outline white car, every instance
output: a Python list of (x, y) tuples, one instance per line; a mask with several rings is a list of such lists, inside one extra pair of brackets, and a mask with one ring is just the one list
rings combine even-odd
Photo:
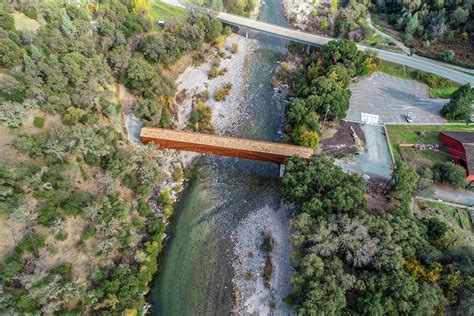
[(413, 116), (409, 113), (405, 115), (405, 118), (408, 123), (413, 123)]

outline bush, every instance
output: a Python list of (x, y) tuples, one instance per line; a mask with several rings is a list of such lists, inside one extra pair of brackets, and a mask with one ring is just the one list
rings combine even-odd
[(462, 188), (466, 183), (466, 172), (464, 168), (451, 162), (445, 162), (443, 163), (436, 163), (433, 167), (433, 180), (437, 182), (442, 183), (448, 184), (456, 188)]
[(433, 240), (437, 240), (444, 236), (448, 229), (448, 225), (443, 221), (435, 217), (429, 219), (426, 223), (427, 230), (428, 236), (432, 238)]
[(198, 131), (212, 133), (214, 132), (211, 122), (212, 118), (212, 110), (203, 100), (198, 100), (193, 107), (188, 124), (194, 131)]
[(442, 115), (449, 120), (466, 120), (470, 119), (471, 109), (471, 105), (474, 100), (474, 92), (469, 83), (467, 83), (454, 92), (449, 102), (443, 106), (442, 111)]
[(231, 50), (233, 54), (239, 53), (238, 52), (239, 48), (237, 43), (232, 43)]
[(87, 240), (95, 236), (96, 232), (96, 229), (94, 227), (90, 227), (86, 229), (85, 229), (83, 233), (83, 240)]
[(36, 128), (42, 128), (44, 127), (45, 119), (44, 117), (34, 117), (33, 124)]
[(25, 120), (29, 116), (22, 104), (15, 102), (8, 101), (0, 102), (0, 119), (6, 126), (14, 128), (20, 127)]
[(225, 101), (230, 94), (230, 92), (232, 88), (232, 84), (230, 83), (225, 83), (222, 88), (217, 90), (214, 98), (215, 98), (216, 101)]
[(210, 70), (208, 72), (208, 79), (212, 79), (216, 78), (219, 74), (219, 68), (216, 66), (212, 66)]
[(309, 147), (313, 148), (313, 149), (317, 148), (319, 144), (320, 138), (317, 132), (315, 131), (309, 130), (306, 125), (301, 125), (299, 126), (298, 126), (293, 130), (291, 134), (291, 138), (292, 142), (298, 145)]
[(452, 50), (448, 50), (443, 53), (443, 58), (444, 60), (449, 62), (453, 60), (455, 55), (455, 54)]

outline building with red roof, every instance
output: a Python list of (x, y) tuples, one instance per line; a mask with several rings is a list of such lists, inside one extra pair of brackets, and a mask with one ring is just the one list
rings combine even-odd
[(474, 132), (440, 132), (439, 137), (443, 142), (453, 161), (458, 164), (462, 166), (466, 169), (467, 176), (467, 180), (470, 182), (474, 181)]

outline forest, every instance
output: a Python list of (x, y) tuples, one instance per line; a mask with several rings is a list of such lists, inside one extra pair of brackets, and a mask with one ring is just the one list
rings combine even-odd
[(293, 305), (299, 314), (323, 314), (327, 315), (350, 314), (378, 315), (389, 314), (427, 315), (450, 313), (469, 316), (473, 312), (472, 295), (474, 288), (474, 249), (462, 241), (447, 235), (448, 227), (445, 221), (437, 217), (430, 217), (420, 221), (410, 213), (411, 200), (417, 188), (419, 177), (406, 163), (399, 163), (394, 173), (389, 195), (397, 207), (391, 210), (368, 211), (365, 193), (365, 181), (358, 175), (348, 175), (330, 159), (316, 155), (309, 165), (302, 159), (294, 157), (288, 162), (283, 181), (285, 199), (296, 204), (297, 214), (291, 221), (292, 228), (293, 260), (296, 270), (292, 278), (293, 292), (285, 300)]
[(435, 58), (442, 59), (448, 62), (453, 62), (469, 66), (473, 66), (473, 50), (474, 14), (472, 1), (466, 0), (462, 1), (440, 0), (433, 1), (423, 0), (416, 1), (375, 1), (374, 11), (384, 15), (388, 23), (397, 31), (402, 32), (402, 39), (409, 44), (413, 48), (415, 52)]
[(147, 124), (169, 127), (174, 125), (174, 105), (171, 98), (175, 92), (174, 82), (161, 72), (191, 50), (197, 57), (205, 55), (205, 43), (213, 44), (223, 30), (221, 23), (206, 15), (192, 15), (182, 20), (169, 23), (161, 30), (154, 24), (146, 1), (132, 0), (91, 1), (88, 6), (64, 1), (2, 1), (0, 5), (0, 145), (0, 215), (2, 226), (12, 240), (2, 250), (0, 268), (0, 314), (51, 313), (63, 312), (113, 314), (123, 313), (132, 315), (143, 309), (149, 284), (158, 268), (157, 260), (162, 246), (164, 230), (173, 210), (170, 192), (159, 188), (165, 181), (179, 182), (183, 171), (170, 166), (170, 158), (162, 155), (153, 147), (135, 147), (128, 142), (120, 119), (121, 108), (117, 100), (116, 86), (124, 84), (137, 101), (133, 106), (135, 113)]
[(473, 54), (474, 48), (474, 15), (472, 1), (468, 0), (453, 1), (449, 0), (420, 0), (412, 1), (390, 0), (345, 0), (339, 1), (330, 1), (312, 2), (307, 11), (303, 12), (287, 9), (287, 15), (290, 21), (298, 27), (310, 32), (315, 32), (340, 38), (353, 40), (369, 46), (377, 47), (388, 50), (398, 50), (393, 41), (388, 41), (375, 33), (375, 28), (397, 40), (404, 42), (413, 53), (472, 68), (474, 58)]
[(348, 110), (351, 93), (347, 86), (358, 76), (365, 76), (376, 70), (378, 63), (376, 56), (371, 51), (363, 52), (359, 51), (354, 43), (347, 40), (341, 40), (330, 42), (321, 49), (307, 56), (296, 70), (287, 71), (282, 67), (278, 73), (279, 79), (289, 84), (291, 94), (294, 99), (286, 106), (287, 130), (289, 134), (289, 140), (293, 143), (314, 148), (318, 147), (320, 136), (320, 124), (344, 118)]

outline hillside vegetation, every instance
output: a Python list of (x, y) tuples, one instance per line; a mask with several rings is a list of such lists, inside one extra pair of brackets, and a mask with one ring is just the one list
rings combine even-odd
[(368, 211), (365, 193), (365, 181), (360, 176), (346, 174), (329, 159), (316, 155), (309, 166), (303, 159), (294, 157), (288, 162), (283, 181), (285, 198), (296, 204), (298, 214), (292, 219), (295, 272), (292, 278), (293, 292), (286, 300), (295, 307), (299, 314), (346, 315), (381, 315), (385, 314), (428, 315), (450, 314), (467, 315), (472, 314), (473, 285), (474, 275), (473, 267), (474, 253), (470, 239), (463, 240), (466, 233), (446, 222), (450, 216), (427, 211), (417, 218), (410, 214), (411, 197), (415, 192), (419, 178), (415, 171), (403, 162), (398, 163), (393, 178), (392, 186), (388, 195), (398, 207), (394, 210)]
[[(54, 313), (65, 312), (103, 314), (138, 313), (146, 306), (144, 296), (158, 267), (157, 260), (162, 244), (165, 226), (172, 213), (173, 192), (180, 190), (181, 170), (172, 164), (177, 159), (171, 153), (160, 153), (153, 147), (132, 146), (128, 141), (121, 122), (122, 107), (117, 102), (117, 84), (124, 84), (137, 101), (132, 108), (145, 124), (166, 127), (174, 126), (174, 83), (161, 72), (186, 53), (204, 54), (203, 42), (213, 43), (222, 30), (222, 25), (208, 16), (190, 16), (177, 22), (169, 22), (163, 30), (154, 32), (150, 1), (122, 0), (90, 1), (87, 6), (80, 2), (58, 1), (15, 1), (13, 6), (9, 1), (0, 1), (0, 235), (0, 314)], [(34, 28), (14, 24), (35, 19)], [(14, 19), (19, 13), (29, 18)]]

